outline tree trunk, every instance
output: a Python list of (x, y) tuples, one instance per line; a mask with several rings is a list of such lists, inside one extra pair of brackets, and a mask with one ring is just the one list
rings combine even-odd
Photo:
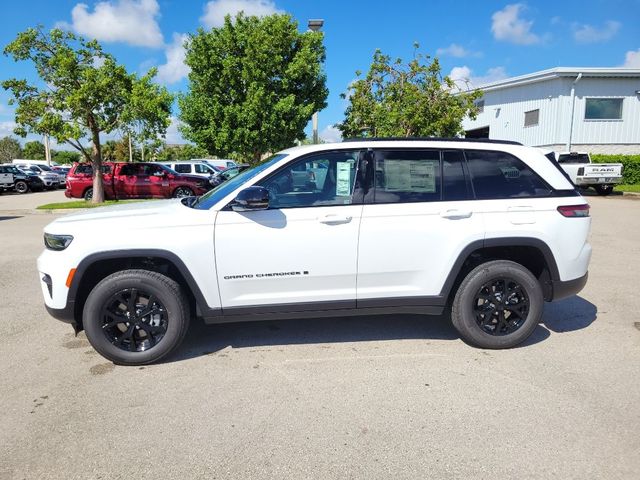
[(99, 131), (94, 120), (90, 115), (88, 123), (92, 133), (92, 141), (93, 145), (92, 150), (92, 155), (93, 185), (93, 190), (92, 203), (102, 203), (105, 199), (103, 179), (102, 164), (101, 148), (99, 135)]

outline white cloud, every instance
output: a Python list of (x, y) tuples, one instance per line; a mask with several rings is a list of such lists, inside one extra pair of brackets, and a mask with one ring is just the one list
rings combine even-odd
[(640, 68), (640, 49), (634, 51), (630, 51), (626, 52), (625, 59), (625, 63), (624, 61), (623, 67), (628, 68)]
[(13, 131), (16, 126), (16, 123), (12, 121), (3, 121), (1, 122), (0, 123), (0, 137), (11, 136), (15, 135)]
[(621, 23), (613, 20), (607, 20), (602, 28), (595, 27), (587, 24), (573, 24), (574, 34), (574, 39), (580, 43), (594, 43), (607, 41), (613, 37), (619, 30), (621, 26)]
[(168, 128), (166, 133), (165, 140), (167, 144), (182, 144), (187, 143), (186, 141), (182, 136), (179, 130), (179, 127), (181, 124), (180, 120), (174, 116), (170, 117), (171, 122)]
[(526, 10), (526, 6), (521, 3), (504, 6), (505, 8), (496, 12), (492, 16), (492, 24), (491, 29), (495, 39), (521, 45), (529, 45), (539, 43), (542, 39), (531, 31), (534, 22), (520, 18), (520, 14)]
[(72, 22), (71, 28), (78, 33), (99, 40), (107, 42), (122, 42), (137, 46), (154, 47), (160, 47), (164, 44), (162, 34), (157, 21), (160, 11), (159, 6), (156, 0), (117, 0), (113, 1), (103, 1), (96, 4), (92, 13), (85, 3), (79, 3), (71, 10)]
[(460, 90), (466, 90), (470, 88), (474, 88), (504, 79), (508, 77), (506, 70), (502, 66), (490, 68), (486, 71), (485, 75), (475, 76), (470, 68), (466, 66), (454, 67), (449, 74), (449, 76)]
[(166, 63), (158, 67), (158, 80), (164, 83), (169, 84), (175, 83), (181, 80), (187, 76), (190, 70), (188, 66), (184, 63), (185, 59), (185, 54), (184, 43), (188, 37), (186, 34), (173, 33), (173, 43), (166, 46), (165, 53), (166, 59)]
[(276, 13), (283, 13), (283, 11), (278, 9), (273, 0), (212, 0), (207, 3), (204, 8), (204, 13), (200, 20), (204, 25), (210, 28), (217, 28), (222, 26), (226, 15), (234, 16), (242, 10), (246, 16), (256, 16), (260, 17), (270, 15)]
[(328, 125), (319, 133), (319, 137), (326, 142), (330, 143), (342, 141), (342, 135), (340, 131), (333, 125)]
[(462, 58), (472, 56), (476, 57), (481, 56), (480, 52), (472, 52), (457, 44), (453, 43), (445, 48), (440, 48), (436, 50), (436, 55), (441, 56), (449, 56), (458, 58)]

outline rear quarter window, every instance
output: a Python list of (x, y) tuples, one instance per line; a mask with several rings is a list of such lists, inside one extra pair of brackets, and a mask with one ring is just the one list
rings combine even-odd
[(552, 195), (553, 189), (522, 161), (514, 156), (505, 152), (493, 151), (467, 150), (465, 154), (475, 193), (476, 199), (499, 199), (537, 197), (545, 197)]

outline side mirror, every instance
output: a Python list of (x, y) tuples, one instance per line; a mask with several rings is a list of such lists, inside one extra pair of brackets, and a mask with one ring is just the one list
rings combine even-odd
[(261, 210), (269, 209), (269, 192), (266, 188), (259, 186), (251, 186), (239, 192), (231, 206), (234, 211), (239, 212)]

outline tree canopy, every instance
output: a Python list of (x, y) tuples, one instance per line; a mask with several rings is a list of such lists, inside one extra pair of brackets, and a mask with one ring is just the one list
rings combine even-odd
[(25, 143), (23, 150), (23, 155), (25, 159), (44, 160), (46, 155), (45, 147), (43, 143), (39, 141), (30, 141)]
[[(368, 72), (364, 78), (359, 78), (350, 85), (347, 92), (341, 96), (349, 101), (344, 121), (337, 125), (344, 138), (355, 137), (401, 137), (430, 136), (453, 137), (463, 132), (462, 121), (467, 115), (474, 119), (479, 111), (473, 102), (482, 96), (481, 91), (465, 92), (458, 90), (454, 82), (448, 76), (442, 77), (438, 59), (416, 53), (413, 59), (406, 64), (399, 58), (393, 61), (378, 49), (374, 54), (372, 63)], [(357, 77), (361, 77), (361, 72), (356, 72)]]
[(18, 140), (12, 137), (8, 136), (0, 139), (0, 163), (7, 163), (12, 161), (13, 159), (22, 158), (22, 149), (20, 144)]
[(17, 126), (15, 133), (24, 137), (27, 133), (47, 134), (61, 143), (66, 142), (82, 154), (85, 160), (93, 162), (94, 186), (93, 201), (97, 203), (104, 200), (101, 168), (102, 160), (100, 135), (119, 129), (142, 131), (145, 135), (164, 134), (170, 122), (170, 109), (173, 98), (165, 88), (153, 83), (155, 68), (141, 78), (134, 74), (129, 74), (124, 66), (117, 64), (113, 56), (104, 52), (99, 43), (59, 29), (53, 29), (47, 34), (40, 28), (30, 28), (18, 35), (16, 39), (5, 47), (4, 52), (16, 61), (31, 61), (35, 67), (41, 81), (38, 85), (30, 83), (23, 79), (10, 79), (2, 82), (2, 86), (13, 94), (10, 104), (17, 104), (15, 119)]
[(261, 18), (239, 14), (234, 18), (227, 16), (222, 27), (206, 31), (201, 29), (186, 41), (186, 64), (192, 69), (189, 75), (190, 91), (179, 99), (183, 136), (218, 157), (231, 157), (234, 153), (246, 160), (258, 161), (263, 154), (291, 146), (297, 138), (304, 138), (304, 129), (313, 113), (325, 107), (328, 92), (322, 66), (325, 56), (322, 32), (299, 32), (297, 23), (291, 16), (276, 14)]

